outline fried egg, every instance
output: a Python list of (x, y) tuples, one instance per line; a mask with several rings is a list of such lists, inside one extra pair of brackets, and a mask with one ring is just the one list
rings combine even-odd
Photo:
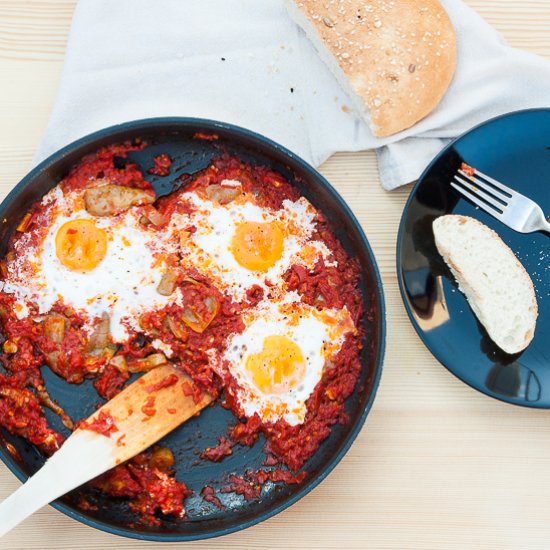
[(356, 329), (348, 310), (325, 309), (320, 311), (299, 301), (297, 293), (289, 293), (282, 302), (262, 302), (259, 307), (250, 310), (244, 314), (245, 330), (231, 337), (222, 355), (223, 363), (237, 382), (236, 398), (245, 416), (250, 417), (257, 413), (263, 422), (273, 423), (282, 418), (291, 425), (303, 424), (307, 411), (306, 402), (320, 380), (327, 361), (335, 357), (342, 345), (347, 333), (356, 333)]
[[(247, 289), (255, 285), (266, 289), (280, 286), (282, 276), (290, 266), (297, 263), (312, 268), (318, 258), (323, 257), (330, 266), (330, 252), (324, 242), (311, 238), (316, 226), (315, 220), (316, 212), (312, 205), (303, 197), (296, 201), (284, 200), (282, 209), (274, 210), (256, 204), (253, 196), (243, 195), (227, 204), (222, 204), (200, 197), (195, 191), (182, 194), (182, 199), (190, 204), (193, 210), (191, 214), (174, 214), (170, 225), (172, 233), (181, 233), (182, 228), (191, 226), (196, 229), (181, 242), (182, 265), (196, 268), (212, 276), (219, 288), (237, 300), (245, 299)], [(231, 181), (233, 186), (239, 182)]]
[(8, 265), (8, 275), (2, 291), (14, 294), (17, 300), (15, 309), (20, 318), (28, 316), (30, 303), (34, 304), (40, 313), (47, 313), (57, 301), (84, 312), (90, 322), (106, 313), (110, 316), (110, 329), (114, 342), (124, 342), (128, 337), (126, 322), (137, 328), (137, 320), (141, 312), (160, 307), (177, 298), (176, 293), (170, 298), (159, 294), (156, 289), (166, 269), (164, 259), (154, 251), (157, 244), (154, 232), (150, 232), (139, 222), (138, 215), (130, 210), (118, 216), (94, 217), (85, 210), (81, 195), (76, 191), (65, 195), (57, 187), (44, 198), (42, 204), (48, 206), (43, 214), (45, 227), (39, 240), (30, 232), (21, 236), (16, 246), (16, 260)]

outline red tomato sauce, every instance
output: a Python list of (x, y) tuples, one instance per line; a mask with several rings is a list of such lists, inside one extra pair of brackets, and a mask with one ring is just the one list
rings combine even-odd
[(179, 379), (176, 374), (172, 374), (167, 376), (155, 384), (152, 384), (145, 387), (145, 391), (148, 393), (154, 393), (164, 388), (166, 388), (176, 384)]
[(154, 525), (161, 524), (156, 514), (171, 515), (180, 518), (185, 517), (184, 499), (192, 494), (185, 484), (177, 481), (173, 476), (171, 464), (157, 459), (158, 452), (168, 450), (158, 447), (140, 454), (127, 462), (118, 466), (90, 482), (91, 486), (110, 496), (129, 499), (130, 508), (139, 515), (143, 522)]
[(144, 421), (149, 420), (149, 418), (154, 416), (156, 414), (155, 401), (155, 396), (149, 396), (141, 410), (145, 416), (147, 417), (142, 420)]
[(232, 455), (232, 448), (236, 443), (222, 436), (219, 438), (219, 442), (217, 446), (210, 448), (206, 448), (204, 452), (201, 454), (201, 458), (207, 459), (213, 462), (220, 462), (226, 457)]
[(462, 163), (461, 165), (461, 169), (467, 176), (472, 177), (474, 176), (476, 172), (475, 168), (472, 167), (465, 163)]
[(156, 175), (164, 177), (170, 175), (170, 169), (172, 164), (172, 160), (170, 156), (166, 154), (161, 154), (154, 157), (154, 166), (148, 170), (148, 173), (152, 175)]
[[(4, 350), (0, 358), (7, 375), (0, 375), (0, 424), (12, 433), (26, 438), (48, 456), (62, 445), (63, 437), (48, 427), (42, 408), (47, 401), (41, 371), (44, 365), (69, 382), (77, 384), (91, 378), (99, 395), (108, 400), (118, 393), (143, 361), (158, 352), (151, 342), (156, 337), (172, 349), (171, 362), (191, 377), (194, 384), (182, 383), (182, 391), (199, 399), (203, 390), (223, 399), (223, 404), (238, 416), (240, 409), (236, 399), (237, 382), (229, 375), (220, 376), (210, 363), (209, 349), (220, 349), (228, 337), (244, 330), (241, 312), (263, 300), (264, 290), (257, 285), (249, 288), (243, 301), (239, 304), (218, 289), (207, 274), (191, 270), (178, 273), (174, 282), (181, 290), (184, 301), (142, 315), (139, 322), (147, 337), (128, 326), (130, 339), (122, 345), (90, 350), (89, 338), (83, 329), (84, 316), (59, 302), (45, 317), (32, 310), (27, 318), (19, 320), (14, 312), (14, 299), (0, 291), (0, 316)], [(362, 367), (359, 356), (364, 334), (361, 327), (356, 335), (348, 335), (340, 351), (325, 368), (321, 379), (307, 402), (307, 412), (304, 424), (292, 426), (283, 420), (264, 424), (259, 417), (238, 418), (227, 434), (220, 434), (219, 444), (202, 452), (203, 459), (219, 462), (233, 453), (235, 445), (253, 446), (261, 433), (266, 437), (266, 470), (248, 471), (244, 477), (232, 476), (226, 480), (221, 492), (236, 492), (247, 499), (259, 497), (264, 483), (300, 483), (307, 474), (299, 471), (330, 434), (332, 425), (348, 421), (343, 404), (354, 390)], [(180, 193), (194, 191), (200, 195), (209, 193), (224, 180), (239, 180), (243, 192), (253, 194), (259, 206), (280, 209), (284, 200), (298, 200), (301, 192), (280, 174), (266, 167), (252, 166), (226, 154), (221, 154), (207, 169), (186, 180), (182, 190), (157, 201), (154, 206), (139, 207), (153, 230), (163, 227), (175, 210), (184, 212), (187, 207), (178, 200)], [(325, 265), (320, 259), (312, 270), (292, 264), (283, 277), (288, 291), (297, 291), (303, 302), (314, 307), (347, 308), (359, 328), (365, 307), (358, 286), (360, 269), (358, 263), (348, 257), (322, 213), (317, 213), (315, 238), (324, 242), (338, 263), (337, 267)], [(185, 485), (174, 479), (171, 465), (155, 464), (153, 451), (148, 451), (92, 481), (93, 487), (110, 495), (129, 499), (130, 506), (144, 521), (155, 524), (159, 513), (184, 517), (184, 500), (190, 493)], [(84, 189), (102, 179), (114, 184), (152, 190), (146, 176), (128, 158), (128, 153), (146, 147), (142, 141), (104, 148), (83, 158), (60, 184), (65, 189)], [(34, 230), (39, 240), (48, 226), (37, 202), (21, 225), (21, 231)], [(178, 381), (169, 377), (153, 388), (142, 410), (149, 418), (156, 414), (154, 392)], [(158, 155), (149, 173), (166, 176), (172, 164), (169, 155)], [(102, 415), (86, 427), (108, 436), (117, 429)], [(5, 276), (5, 262), (13, 258), (14, 241), (22, 234), (16, 230), (0, 268)], [(219, 507), (221, 503), (207, 485), (201, 494), (205, 500)], [(63, 324), (63, 339), (56, 338), (51, 322)], [(178, 258), (166, 258), (168, 265), (178, 266)], [(184, 230), (191, 235), (196, 228), (189, 227)]]
[(265, 483), (269, 481), (275, 483), (282, 482), (288, 485), (301, 483), (307, 475), (306, 471), (295, 475), (287, 470), (278, 469), (271, 470), (247, 470), (244, 476), (233, 475), (229, 475), (226, 483), (221, 489), (221, 493), (235, 493), (242, 496), (247, 500), (258, 499), (261, 495), (262, 489)]
[(120, 392), (128, 380), (131, 375), (127, 372), (121, 372), (115, 367), (111, 365), (107, 365), (99, 377), (94, 381), (93, 385), (100, 396), (107, 400), (110, 399)]
[(18, 377), (6, 378), (0, 374), (0, 424), (13, 434), (23, 437), (36, 446), (43, 452), (48, 455), (52, 454), (59, 449), (63, 441), (63, 437), (48, 427), (43, 411), (35, 394), (28, 389), (19, 387), (23, 383)]
[(143, 149), (147, 143), (137, 140), (131, 143), (127, 143), (105, 147), (92, 154), (85, 156), (69, 173), (62, 183), (63, 189), (79, 189), (88, 187), (91, 181), (105, 179), (111, 184), (121, 185), (149, 190), (151, 186), (142, 173), (135, 164), (128, 161), (127, 156), (129, 152)]
[(110, 438), (112, 433), (119, 432), (114, 419), (107, 410), (102, 410), (94, 420), (90, 421), (83, 420), (77, 423), (77, 427), (84, 430), (90, 430)]
[(205, 486), (201, 491), (201, 495), (204, 501), (208, 502), (212, 504), (222, 511), (225, 510), (225, 506), (222, 504), (220, 499), (216, 495), (214, 488), (210, 486)]

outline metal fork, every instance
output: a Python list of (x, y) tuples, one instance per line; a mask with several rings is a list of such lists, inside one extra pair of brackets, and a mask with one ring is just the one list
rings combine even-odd
[(539, 231), (550, 233), (550, 224), (546, 219), (540, 206), (532, 200), (478, 170), (463, 164), (454, 178), (450, 185), (477, 206), (511, 228), (521, 233), (528, 233)]

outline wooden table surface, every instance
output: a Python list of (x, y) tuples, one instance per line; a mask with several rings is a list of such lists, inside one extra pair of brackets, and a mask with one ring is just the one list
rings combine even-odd
[[(550, 412), (512, 407), (483, 396), (466, 387), (436, 362), (420, 341), (409, 322), (399, 294), (395, 270), (395, 245), (398, 222), (411, 186), (389, 193), (382, 191), (378, 179), (375, 155), (371, 153), (335, 155), (321, 169), (354, 208), (373, 246), (383, 278), (387, 304), (388, 336), (384, 373), (378, 395), (365, 426), (346, 457), (317, 489), (282, 514), (243, 532), (188, 546), (195, 548), (301, 548), (438, 549), (550, 549)], [(2, 197), (26, 173), (53, 106), (75, 0), (0, 0), (0, 193)], [(64, 549), (135, 548), (148, 544), (122, 539), (85, 527), (48, 506), (0, 541), (1, 549), (38, 548)], [(512, 45), (550, 58), (550, 0), (466, 0), (500, 31)], [(2, 463), (0, 467), (0, 500), (15, 490), (20, 484)]]

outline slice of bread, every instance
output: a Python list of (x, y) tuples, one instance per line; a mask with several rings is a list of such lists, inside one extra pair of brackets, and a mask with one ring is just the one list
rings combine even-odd
[(510, 354), (515, 354), (526, 348), (533, 338), (535, 330), (538, 308), (532, 281), (529, 275), (511, 250), (494, 231), (473, 218), (459, 215), (445, 215), (436, 219), (433, 224), (436, 247), (458, 282), (459, 288), (465, 295), (473, 311), (488, 333), (490, 337), (501, 349)]
[(288, 12), (303, 29), (354, 104), (354, 108), (367, 122), (376, 136), (383, 137), (391, 135), (410, 127), (427, 115), (437, 106), (451, 82), (456, 63), (456, 37), (450, 19), (438, 0), (285, 0)]

